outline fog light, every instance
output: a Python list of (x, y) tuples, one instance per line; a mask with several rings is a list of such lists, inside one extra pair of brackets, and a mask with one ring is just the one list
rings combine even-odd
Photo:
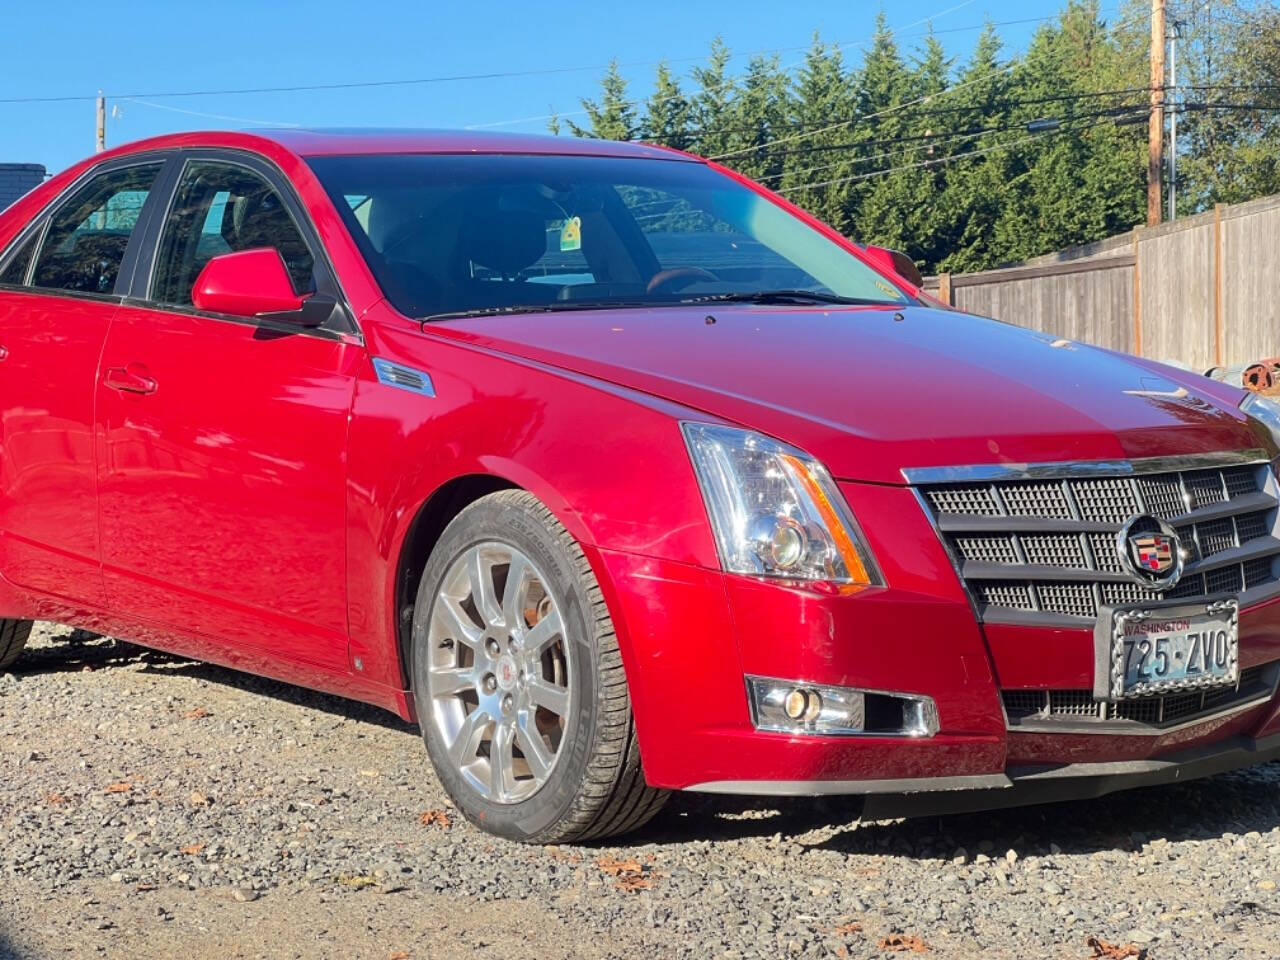
[(813, 735), (857, 735), (915, 737), (931, 737), (939, 730), (937, 706), (931, 697), (803, 683), (788, 680), (749, 676), (746, 680), (754, 725), (758, 730)]
[(788, 732), (829, 733), (833, 734), (862, 732), (864, 706), (862, 692), (843, 688), (814, 685), (797, 686), (794, 681), (771, 680), (766, 678), (747, 678), (757, 728)]
[(808, 709), (809, 700), (807, 691), (799, 689), (792, 689), (785, 697), (783, 702), (785, 714), (789, 720), (796, 721), (802, 720)]

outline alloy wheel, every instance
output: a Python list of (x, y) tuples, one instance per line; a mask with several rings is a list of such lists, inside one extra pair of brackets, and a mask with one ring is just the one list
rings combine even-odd
[(572, 650), (564, 635), (564, 621), (556, 599), (547, 588), (547, 579), (528, 556), (506, 543), (488, 542), (469, 547), (451, 564), (434, 599), (429, 624), (428, 690), (433, 722), (444, 743), (449, 762), (479, 795), (494, 803), (511, 804), (528, 799), (546, 783), (558, 759), (573, 699), (571, 687)]

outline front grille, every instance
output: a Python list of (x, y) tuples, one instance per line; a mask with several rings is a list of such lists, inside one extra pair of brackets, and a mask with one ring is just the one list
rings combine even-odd
[(1001, 694), (1010, 726), (1015, 727), (1046, 723), (1092, 723), (1123, 722), (1165, 727), (1194, 720), (1264, 696), (1274, 688), (1276, 664), (1253, 666), (1242, 671), (1237, 686), (1152, 696), (1112, 703), (1097, 701), (1089, 690), (1008, 690)]
[[(1034, 477), (932, 483), (933, 471), (919, 485), (920, 493), (953, 557), (981, 618), (988, 621), (1086, 626), (1097, 618), (1100, 607), (1168, 600), (1196, 600), (1217, 594), (1255, 591), (1258, 598), (1279, 589), (1276, 560), (1280, 555), (1275, 484), (1265, 460), (1242, 464), (1238, 455), (1226, 454), (1215, 467), (1207, 458), (1091, 464), (1043, 465), (1028, 469)], [(1184, 573), (1172, 588), (1156, 591), (1136, 582), (1121, 561), (1116, 538), (1124, 523), (1140, 514), (1151, 514), (1173, 525), (1184, 549)], [(942, 471), (948, 476), (965, 474), (961, 471)]]

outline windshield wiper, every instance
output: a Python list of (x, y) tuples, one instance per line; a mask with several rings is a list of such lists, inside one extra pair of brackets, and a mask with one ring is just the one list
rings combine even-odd
[(704, 295), (685, 298), (681, 302), (692, 303), (723, 302), (735, 302), (769, 304), (802, 303), (822, 303), (864, 305), (892, 304), (894, 301), (865, 298), (847, 297), (825, 292), (799, 289), (772, 289), (756, 291), (745, 291)]
[(543, 304), (517, 304), (437, 313), (421, 318), (422, 323), (444, 320), (515, 314), (562, 312), (582, 310), (602, 310), (653, 306), (654, 304), (639, 300), (610, 300), (584, 301), (559, 301)]

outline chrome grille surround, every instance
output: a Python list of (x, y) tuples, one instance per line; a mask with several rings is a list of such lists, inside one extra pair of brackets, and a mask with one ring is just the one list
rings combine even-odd
[[(1196, 600), (1224, 594), (1239, 595), (1241, 608), (1280, 592), (1280, 493), (1265, 449), (1148, 459), (912, 469), (904, 471), (948, 551), (980, 619), (985, 622), (1089, 628), (1096, 622), (1100, 608), (1170, 599)], [(1122, 569), (1115, 539), (1126, 520), (1145, 512), (1173, 524), (1189, 554), (1181, 582), (1163, 591), (1141, 587)]]

